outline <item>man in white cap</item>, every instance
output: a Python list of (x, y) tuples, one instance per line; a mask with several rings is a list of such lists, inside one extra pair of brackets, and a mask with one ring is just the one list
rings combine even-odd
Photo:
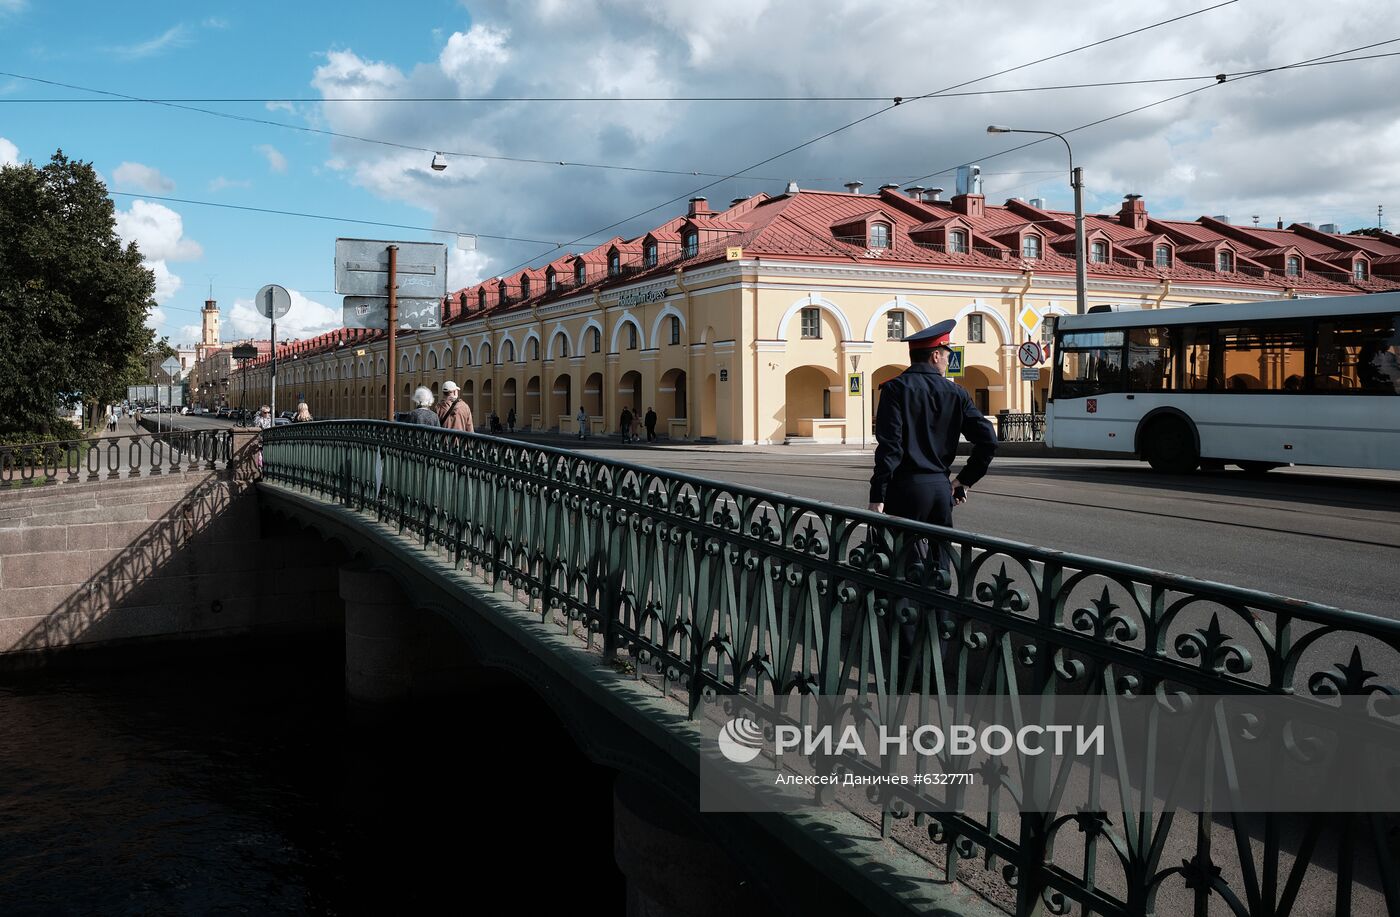
[(460, 399), (458, 385), (454, 382), (448, 381), (443, 384), (443, 396), (436, 410), (443, 428), (461, 430), (467, 432), (475, 432), (470, 407)]

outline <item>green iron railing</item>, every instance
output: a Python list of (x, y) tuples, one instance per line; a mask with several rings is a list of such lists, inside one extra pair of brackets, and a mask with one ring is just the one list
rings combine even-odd
[[(1400, 622), (729, 484), (529, 444), (417, 426), (368, 421), (329, 421), (268, 430), (264, 435), (264, 478), (346, 504), (456, 555), (457, 564), (548, 620), (563, 616), (567, 627), (582, 625), (607, 655), (626, 654), (686, 696), (693, 716), (707, 697), (719, 694), (836, 694), (854, 685), (875, 694), (1145, 694), (1153, 692), (1316, 696), (1396, 692), (1400, 670)], [(1122, 810), (1026, 814), (938, 812), (907, 819), (938, 846), (947, 879), (974, 863), (1004, 882), (1015, 913), (1139, 915), (1156, 911), (1250, 915), (1400, 913), (1400, 837), (1391, 816), (1375, 813), (1298, 815), (1155, 811), (1125, 804)], [(889, 833), (902, 815), (894, 801), (886, 803), (882, 829)], [(930, 544), (947, 562), (927, 562)]]

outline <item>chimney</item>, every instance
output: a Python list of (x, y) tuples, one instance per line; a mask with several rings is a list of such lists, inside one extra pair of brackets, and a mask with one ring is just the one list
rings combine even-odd
[(979, 165), (964, 165), (957, 168), (956, 176), (956, 190), (958, 195), (982, 195), (981, 169)]
[(930, 202), (942, 202), (941, 195), (945, 189), (938, 187), (927, 189), (926, 200)]
[(860, 190), (864, 183), (859, 180), (853, 180), (846, 183), (844, 186), (849, 193), (855, 194), (859, 194)]
[(1222, 214), (1218, 214), (1216, 215), (1212, 215), (1211, 219), (1224, 223), (1228, 224), (1230, 221), (1228, 215)]
[(1040, 209), (1045, 209), (1045, 199), (1036, 197), (1038, 198), (1031, 198), (1029, 201), (1030, 206)]
[(1276, 228), (1280, 230), (1284, 229), (1284, 222), (1280, 216), (1277, 221), (1277, 225)]
[(1118, 215), (1120, 224), (1137, 231), (1145, 231), (1147, 227), (1148, 214), (1141, 195), (1137, 194), (1127, 194)]
[(742, 203), (749, 199), (746, 197), (739, 197), (731, 200), (730, 205), (731, 209), (736, 206), (741, 203)]
[(890, 191), (897, 191), (899, 187), (898, 184), (892, 183), (887, 183), (880, 185), (878, 190), (881, 192)]
[(905, 189), (905, 193), (912, 199), (918, 201), (922, 201), (925, 188), (919, 185), (914, 185)]
[(799, 193), (799, 187), (796, 181), (790, 181), (787, 183), (784, 194), (793, 195)]
[(970, 218), (982, 218), (985, 214), (985, 199), (983, 195), (961, 193), (954, 196), (950, 202), (956, 211)]
[(689, 200), (688, 216), (692, 218), (707, 215), (711, 212), (705, 197), (694, 197)]

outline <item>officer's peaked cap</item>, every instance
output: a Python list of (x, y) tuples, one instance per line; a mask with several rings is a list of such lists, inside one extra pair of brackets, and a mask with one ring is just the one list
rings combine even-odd
[(956, 320), (949, 319), (937, 323), (926, 329), (904, 338), (904, 342), (909, 345), (911, 353), (938, 348), (951, 348), (950, 336), (956, 325)]

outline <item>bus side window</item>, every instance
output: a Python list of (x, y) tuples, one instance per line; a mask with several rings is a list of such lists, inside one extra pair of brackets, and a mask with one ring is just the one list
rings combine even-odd
[(1400, 394), (1400, 316), (1359, 316), (1318, 321), (1317, 328), (1313, 388), (1319, 391), (1342, 391), (1354, 393)]
[(1103, 332), (1087, 332), (1067, 334), (1060, 337), (1054, 398), (1075, 398), (1124, 391), (1123, 366), (1124, 333), (1119, 330)]
[(1127, 358), (1128, 390), (1134, 392), (1163, 391), (1172, 389), (1175, 376), (1172, 340), (1174, 336), (1172, 327), (1153, 328), (1137, 328), (1129, 330)]
[(1216, 389), (1234, 392), (1284, 392), (1301, 391), (1305, 372), (1307, 327), (1299, 322), (1269, 322), (1256, 325), (1218, 328), (1216, 332), (1220, 352), (1221, 376), (1212, 381), (1225, 383)]
[(1186, 391), (1208, 391), (1211, 371), (1211, 334), (1208, 328), (1186, 327), (1178, 330), (1181, 343), (1182, 382), (1180, 388)]

